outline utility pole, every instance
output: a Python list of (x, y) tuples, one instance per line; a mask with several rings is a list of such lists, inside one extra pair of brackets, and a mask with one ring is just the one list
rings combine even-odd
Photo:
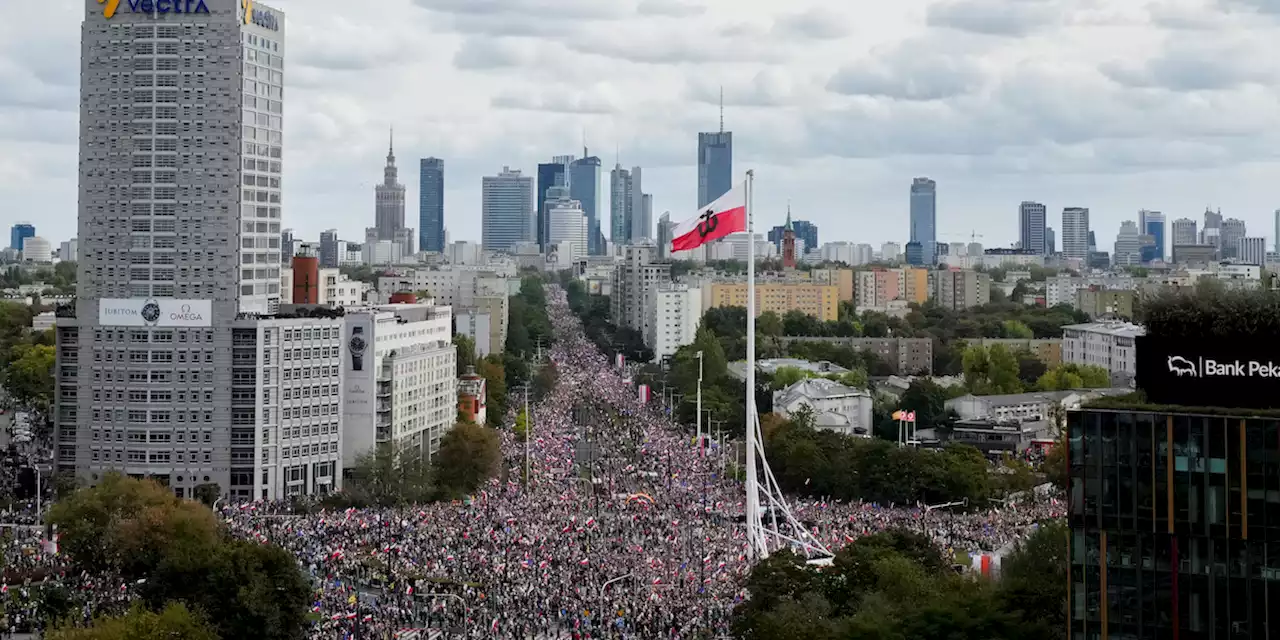
[(525, 475), (526, 491), (532, 484), (532, 480), (530, 468), (530, 452), (532, 440), (533, 419), (529, 409), (529, 383), (524, 384), (524, 403), (525, 425), (524, 431), (525, 445)]

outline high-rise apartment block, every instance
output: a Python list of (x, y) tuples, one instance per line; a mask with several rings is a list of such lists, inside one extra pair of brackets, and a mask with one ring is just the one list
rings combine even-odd
[(702, 296), (699, 288), (676, 283), (660, 283), (650, 298), (646, 312), (647, 316), (645, 342), (654, 352), (654, 360), (660, 362), (665, 358), (674, 355), (679, 347), (693, 343), (702, 315)]
[(623, 261), (615, 268), (612, 286), (611, 305), (611, 319), (617, 326), (630, 328), (639, 331), (642, 336), (649, 333), (647, 310), (659, 285), (670, 282), (670, 263), (657, 261), (658, 252), (655, 243), (640, 243), (626, 246)]
[(1037, 202), (1025, 201), (1020, 204), (1019, 210), (1020, 244), (1021, 249), (1043, 255), (1047, 253), (1047, 246), (1045, 234), (1047, 216), (1045, 205)]
[(430, 157), (420, 160), (419, 229), (419, 247), (420, 251), (443, 252), (445, 247), (444, 206), (444, 161), (439, 158)]
[(927, 265), (936, 263), (936, 235), (937, 231), (936, 220), (936, 182), (928, 178), (920, 177), (913, 180), (910, 192), (910, 242), (918, 243), (918, 251), (911, 252), (908, 262), (918, 265)]
[(482, 178), (482, 247), (489, 251), (509, 251), (519, 242), (536, 241), (536, 213), (534, 182), (532, 177), (522, 175), (520, 171), (505, 167), (498, 176), (486, 176)]
[(929, 271), (934, 302), (941, 307), (959, 311), (986, 304), (990, 301), (990, 277), (987, 273), (964, 269), (953, 269)]
[(1062, 218), (1062, 256), (1069, 259), (1088, 260), (1090, 251), (1089, 208), (1068, 207), (1063, 209)]
[[(181, 13), (153, 6), (86, 0), (82, 29), (78, 232), (81, 266), (76, 303), (58, 310), (55, 423), (57, 468), (92, 484), (111, 470), (152, 477), (188, 497), (198, 484), (214, 483), (234, 496), (254, 497), (277, 492), (276, 471), (296, 458), (281, 458), (283, 366), (277, 366), (285, 324), (314, 324), (310, 318), (280, 311), (285, 20), (283, 13), (261, 4), (222, 0), (205, 0)], [(254, 317), (277, 320), (253, 331), (253, 346), (237, 332)], [(333, 346), (320, 338), (311, 357), (336, 357)], [(325, 453), (298, 459), (321, 465)], [(341, 383), (326, 370), (325, 387)], [(313, 435), (307, 449), (328, 441)]]

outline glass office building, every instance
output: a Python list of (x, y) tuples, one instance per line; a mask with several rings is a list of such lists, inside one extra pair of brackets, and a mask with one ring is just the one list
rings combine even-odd
[(1280, 418), (1243, 414), (1235, 416), (1088, 408), (1068, 414), (1070, 559), (1068, 632), (1072, 640), (1136, 640), (1140, 639), (1215, 640), (1280, 637), (1280, 463)]

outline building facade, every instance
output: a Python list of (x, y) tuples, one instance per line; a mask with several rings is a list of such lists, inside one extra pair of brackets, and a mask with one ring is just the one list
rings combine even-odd
[(657, 261), (657, 247), (649, 243), (626, 246), (623, 261), (615, 268), (612, 286), (611, 305), (611, 318), (616, 325), (637, 330), (643, 336), (649, 333), (649, 317), (646, 312), (658, 288), (670, 282), (670, 263)]
[(693, 343), (702, 315), (702, 298), (700, 288), (680, 284), (660, 284), (650, 299), (646, 313), (648, 317), (645, 342), (654, 352), (655, 361), (661, 362), (663, 358), (673, 356), (679, 347)]
[(600, 198), (601, 162), (600, 158), (588, 155), (587, 148), (583, 148), (584, 157), (573, 161), (569, 166), (570, 198), (579, 202), (587, 219), (588, 255), (603, 255), (604, 249), (599, 241), (601, 237), (600, 224)]
[(1042, 254), (1048, 254), (1045, 233), (1047, 216), (1045, 204), (1028, 201), (1023, 201), (1019, 208), (1020, 248)]
[(520, 171), (505, 167), (498, 176), (486, 176), (482, 178), (482, 247), (488, 251), (511, 251), (516, 243), (535, 240), (536, 228), (534, 182), (532, 177), (522, 175)]
[(355, 310), (348, 314), (345, 330), (347, 352), (342, 365), (345, 370), (343, 464), (349, 469), (361, 454), (389, 444), (398, 455), (406, 455), (427, 462), (439, 447), (440, 440), (455, 422), (457, 407), (456, 349), (452, 341), (452, 320), (450, 307), (427, 304), (390, 304)]
[(439, 158), (429, 157), (420, 160), (419, 227), (419, 247), (420, 251), (443, 252), (445, 245), (444, 210), (444, 161)]
[(1280, 635), (1280, 623), (1274, 615), (1280, 564), (1280, 421), (1225, 411), (1218, 415), (1086, 408), (1068, 413), (1068, 521), (1070, 528), (1067, 638), (1271, 638)]
[(9, 247), (16, 251), (22, 251), (25, 239), (36, 235), (36, 230), (33, 224), (21, 222), (11, 226), (11, 239)]
[(1125, 322), (1110, 321), (1063, 326), (1063, 363), (1100, 366), (1111, 374), (1112, 385), (1118, 387), (1131, 386), (1136, 372), (1136, 353), (1135, 338), (1146, 333), (1142, 327)]
[(914, 178), (910, 191), (910, 241), (919, 244), (919, 261), (911, 264), (934, 264), (936, 259), (937, 221), (936, 182), (926, 177)]
[(633, 180), (631, 171), (625, 169), (619, 164), (611, 171), (610, 182), (610, 196), (611, 232), (609, 240), (616, 245), (628, 244), (631, 238), (632, 220), (634, 212), (633, 192), (640, 192)]
[(257, 486), (232, 479), (232, 469), (254, 468), (252, 461), (231, 461), (233, 438), (233, 331), (241, 318), (274, 314), (280, 306), (283, 80), (285, 52), (285, 14), (261, 4), (246, 5), (234, 0), (204, 0), (191, 12), (142, 11), (142, 6), (85, 0), (82, 28), (78, 224), (81, 257), (76, 303), (59, 310), (54, 422), (57, 467), (87, 483), (97, 482), (107, 470), (151, 477), (187, 496), (197, 484), (216, 483), (225, 490)]
[[(547, 235), (549, 231), (548, 205), (547, 201), (551, 196), (551, 189), (556, 188), (567, 188), (569, 185), (568, 164), (574, 160), (570, 157), (556, 157), (549, 163), (540, 163), (537, 168), (537, 180), (535, 197), (537, 205), (536, 235), (534, 239), (542, 252), (546, 253), (548, 249)], [(564, 195), (567, 196), (567, 190)]]
[[(569, 198), (570, 188), (563, 186), (558, 186), (549, 190), (544, 205), (547, 210), (547, 233), (545, 239), (547, 248), (558, 245), (562, 247), (559, 256), (562, 261), (571, 261), (587, 257), (588, 253), (588, 220), (580, 202)], [(564, 255), (564, 249), (567, 245), (570, 255)]]
[(390, 143), (384, 171), (384, 179), (382, 183), (375, 186), (375, 225), (377, 241), (391, 241), (402, 245), (402, 255), (410, 255), (414, 253), (411, 239), (407, 238), (405, 223), (406, 193), (405, 186), (398, 181), (398, 169), (396, 165), (392, 138)]
[(1061, 240), (1063, 257), (1071, 259), (1088, 260), (1090, 249), (1089, 208), (1069, 207), (1063, 209), (1062, 218), (1062, 233)]
[(702, 132), (698, 134), (698, 208), (701, 209), (731, 190), (733, 179), (733, 165), (732, 132), (722, 130), (715, 132)]
[(961, 269), (929, 271), (928, 275), (931, 281), (933, 292), (933, 299), (938, 305), (948, 309), (962, 310), (987, 304), (990, 300), (990, 277), (987, 273)]
[[(796, 281), (762, 282), (756, 281), (756, 315), (771, 311), (781, 316), (790, 311), (799, 311), (823, 321), (834, 321), (838, 318), (839, 286)], [(709, 307), (746, 307), (748, 289), (745, 281), (712, 282), (709, 291)]]
[(1166, 256), (1166, 218), (1162, 212), (1145, 210), (1139, 211), (1139, 229), (1141, 234), (1151, 236), (1154, 243), (1149, 253), (1142, 256), (1143, 262), (1147, 263), (1158, 260), (1163, 261)]

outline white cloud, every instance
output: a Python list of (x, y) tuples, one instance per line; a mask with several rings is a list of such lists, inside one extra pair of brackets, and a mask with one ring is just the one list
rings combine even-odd
[[(989, 245), (1006, 245), (1016, 234), (1016, 206), (1023, 199), (1092, 206), (1102, 244), (1141, 206), (1195, 217), (1207, 202), (1249, 222), (1257, 234), (1271, 229), (1280, 117), (1280, 78), (1269, 64), (1280, 52), (1280, 12), (1272, 0), (1151, 0), (1137, 4), (1082, 0), (916, 0), (844, 6), (821, 0), (774, 3), (749, 0), (385, 0), (376, 11), (352, 11), (349, 0), (273, 0), (287, 14), (285, 220), (305, 238), (331, 226), (354, 238), (373, 220), (372, 185), (380, 179), (388, 126), (395, 126), (402, 179), (409, 189), (408, 225), (416, 227), (417, 158), (436, 155), (446, 160), (446, 219), (454, 238), (479, 238), (479, 178), (506, 165), (529, 169), (553, 155), (579, 152), (584, 141), (606, 164), (642, 165), (658, 211), (688, 212), (696, 192), (695, 133), (717, 129), (720, 88), (724, 90), (726, 127), (735, 133), (735, 173), (757, 169), (762, 224), (791, 199), (797, 217), (818, 223), (824, 240), (901, 241), (906, 234), (907, 184), (918, 174), (939, 180), (941, 231), (984, 233)], [(38, 218), (44, 235), (57, 240), (75, 234), (79, 32), (84, 0), (10, 3), (0, 29), (0, 198), (10, 218)]]

